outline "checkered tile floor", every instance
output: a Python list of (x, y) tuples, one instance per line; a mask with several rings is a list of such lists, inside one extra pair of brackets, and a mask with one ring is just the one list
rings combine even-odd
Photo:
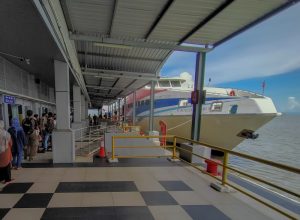
[(4, 188), (0, 193), (0, 219), (20, 219), (24, 220), (47, 219), (127, 219), (133, 220), (160, 219), (166, 220), (201, 219), (212, 219), (216, 220), (229, 219), (257, 220), (276, 219), (284, 219), (281, 215), (238, 193), (220, 193), (214, 190), (209, 186), (213, 179), (201, 173), (192, 167), (188, 167), (181, 163), (173, 163), (161, 157), (161, 159), (122, 159), (116, 164), (110, 164), (103, 160), (97, 160), (92, 163), (59, 164), (55, 165), (48, 163), (37, 163), (23, 164), (23, 169), (12, 171), (14, 182)]
[(197, 198), (193, 189), (183, 181), (179, 180), (167, 180), (163, 181), (158, 181), (162, 190), (156, 191), (140, 191), (134, 181), (102, 181), (80, 182), (57, 182), (55, 187), (47, 193), (38, 193), (36, 189), (41, 188), (41, 183), (26, 182), (13, 183), (5, 187), (0, 195), (1, 199), (0, 206), (0, 218), (9, 219), (111, 219), (109, 220), (118, 219), (186, 219), (216, 219), (221, 220), (229, 219), (227, 216), (213, 205), (203, 205), (203, 202), (199, 197), (197, 205)]

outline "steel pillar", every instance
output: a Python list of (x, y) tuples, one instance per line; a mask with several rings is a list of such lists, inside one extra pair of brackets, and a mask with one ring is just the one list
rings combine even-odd
[(197, 104), (193, 104), (192, 127), (191, 134), (191, 139), (198, 141), (200, 141), (201, 118), (202, 110), (202, 104), (206, 101), (202, 99), (206, 99), (205, 98), (203, 90), (204, 86), (205, 63), (206, 54), (205, 52), (198, 52), (196, 58), (195, 80), (194, 85), (194, 91), (197, 93), (198, 97), (198, 102)]
[(132, 120), (133, 125), (135, 125), (136, 119), (136, 91), (134, 91), (133, 94), (133, 108), (132, 106), (133, 110), (133, 114), (132, 112), (133, 115)]
[(118, 100), (118, 117), (120, 120), (121, 111), (120, 113), (121, 108), (120, 110), (121, 103), (121, 100), (119, 98)]
[(149, 131), (153, 131), (153, 127), (154, 111), (154, 100), (155, 96), (154, 98), (155, 90), (155, 81), (151, 81), (150, 100), (150, 106), (149, 113), (150, 111), (149, 118)]
[(126, 104), (127, 106), (126, 98), (128, 97), (124, 97), (124, 103), (123, 104), (124, 108), (123, 117), (123, 121), (126, 122), (126, 116), (127, 108)]

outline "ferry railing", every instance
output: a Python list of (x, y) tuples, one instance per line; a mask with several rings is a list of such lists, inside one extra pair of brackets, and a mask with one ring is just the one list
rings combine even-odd
[[(291, 190), (282, 187), (268, 181), (252, 175), (228, 165), (229, 159), (229, 155), (233, 155), (239, 157), (274, 167), (297, 174), (300, 174), (300, 169), (283, 164), (256, 157), (246, 154), (237, 152), (220, 147), (215, 146), (205, 143), (178, 136), (168, 135), (162, 136), (112, 136), (112, 159), (119, 158), (145, 158), (166, 157), (170, 157), (170, 155), (157, 155), (121, 156), (115, 154), (115, 149), (120, 148), (145, 148), (145, 146), (116, 146), (116, 139), (124, 139), (147, 138), (145, 139), (154, 138), (168, 138), (173, 140), (173, 145), (161, 146), (147, 146), (147, 148), (157, 148), (172, 149), (172, 159), (178, 159), (183, 162), (188, 164), (205, 174), (206, 174), (219, 181), (223, 186), (227, 185), (257, 201), (274, 210), (291, 219), (297, 219), (294, 215), (256, 196), (244, 189), (235, 185), (228, 181), (228, 170), (235, 172), (252, 179), (275, 188), (298, 198), (300, 198), (300, 194)], [(177, 146), (177, 140), (182, 140), (205, 147), (223, 152), (224, 154), (223, 162), (217, 162), (210, 158), (208, 158)], [(177, 156), (177, 151), (183, 151), (200, 158), (213, 162), (222, 167), (222, 177), (220, 178), (209, 173), (201, 167), (187, 161)]]

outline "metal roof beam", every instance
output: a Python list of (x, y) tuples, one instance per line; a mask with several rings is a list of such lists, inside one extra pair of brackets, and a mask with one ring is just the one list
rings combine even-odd
[(222, 4), (215, 10), (210, 14), (195, 27), (188, 33), (182, 38), (181, 38), (179, 42), (182, 43), (185, 41), (195, 33), (201, 28), (205, 25), (215, 17), (221, 12), (235, 0), (227, 0)]
[(168, 1), (163, 8), (154, 22), (151, 26), (146, 35), (145, 34), (145, 39), (149, 39), (148, 38), (153, 31), (156, 27), (165, 14), (168, 10), (174, 1), (175, 0), (168, 0)]
[[(112, 86), (114, 88), (116, 84), (117, 84), (120, 79), (121, 78), (117, 78)], [(111, 88), (108, 92), (108, 94), (110, 94), (112, 89)]]
[[(142, 76), (149, 77), (154, 77), (155, 75), (155, 73), (139, 72), (126, 71), (116, 70), (102, 69), (88, 68), (87, 67), (86, 72), (101, 73), (101, 74), (103, 73), (112, 74), (109, 76), (115, 76), (120, 77), (127, 76), (144, 77)], [(82, 70), (84, 70), (83, 68)]]
[(193, 46), (189, 46), (177, 45), (176, 42), (156, 43), (145, 41), (145, 39), (131, 40), (108, 38), (104, 36), (102, 37), (91, 36), (87, 35), (81, 34), (70, 33), (70, 40), (84, 41), (97, 43), (102, 44), (102, 48), (103, 47), (117, 48), (127, 50), (133, 48), (147, 48), (152, 49), (171, 50), (175, 51), (196, 52), (207, 52), (212, 50), (212, 48), (209, 48), (199, 47), (204, 45)]
[(142, 75), (138, 76), (131, 76), (116, 74), (95, 72), (83, 71), (82, 74), (88, 76), (92, 76), (102, 78), (124, 78), (131, 79), (148, 80), (156, 80), (161, 79), (158, 77), (154, 77), (156, 76), (151, 77), (147, 77)]
[(120, 56), (110, 55), (102, 53), (96, 53), (80, 51), (78, 51), (76, 52), (80, 55), (94, 56), (98, 57), (113, 58), (119, 59), (136, 60), (145, 61), (158, 62), (162, 62), (162, 60), (160, 59), (147, 58), (135, 57)]
[(89, 92), (89, 94), (92, 94), (90, 95), (95, 96), (101, 98), (111, 98), (112, 99), (116, 97), (113, 95), (105, 95), (98, 93), (93, 92)]
[(122, 91), (127, 90), (129, 90), (124, 87), (120, 87), (106, 86), (100, 86), (90, 85), (86, 85), (87, 88), (102, 89), (117, 90), (124, 90)]
[(113, 11), (111, 19), (110, 26), (108, 33), (108, 34), (110, 37), (113, 29), (114, 23), (114, 21), (118, 5), (118, 0), (114, 0), (113, 7)]

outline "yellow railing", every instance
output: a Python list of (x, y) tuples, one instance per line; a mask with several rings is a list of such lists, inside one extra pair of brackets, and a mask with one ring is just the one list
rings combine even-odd
[(115, 149), (122, 149), (126, 148), (130, 149), (137, 148), (135, 149), (148, 148), (160, 148), (165, 149), (170, 148), (174, 148), (174, 146), (173, 145), (167, 146), (161, 146), (157, 145), (153, 146), (116, 146), (115, 144), (115, 140), (118, 139), (141, 139), (160, 138), (172, 138), (175, 136), (167, 135), (165, 136), (112, 136), (112, 160), (116, 159), (117, 158), (146, 158), (165, 157), (169, 157), (169, 155), (148, 155), (130, 156), (120, 156), (115, 154)]
[(124, 133), (125, 132), (137, 132), (141, 131), (141, 126), (131, 126), (127, 125), (122, 127)]
[[(300, 174), (300, 169), (283, 164), (278, 163), (264, 159), (241, 153), (233, 151), (220, 147), (215, 146), (205, 143), (188, 139), (183, 137), (170, 135), (164, 136), (112, 136), (112, 159), (119, 158), (141, 158), (162, 157), (167, 155), (159, 155), (161, 156), (153, 155), (127, 156), (123, 156), (115, 155), (115, 149), (118, 148), (172, 148), (172, 159), (178, 159), (190, 165), (199, 170), (203, 173), (207, 174), (216, 179), (220, 181), (223, 186), (227, 185), (261, 203), (274, 210), (291, 219), (297, 219), (295, 216), (288, 212), (279, 208), (263, 199), (259, 198), (246, 190), (239, 187), (228, 181), (227, 176), (229, 170), (235, 172), (252, 179), (275, 188), (298, 198), (300, 198), (300, 194), (267, 181), (244, 172), (228, 165), (229, 155), (234, 155), (246, 159), (264, 164), (297, 174)], [(178, 150), (187, 152), (195, 156), (209, 161), (214, 161), (209, 158), (196, 154), (190, 151), (177, 146), (177, 139), (188, 141), (187, 142), (199, 145), (223, 152), (224, 154), (223, 162), (214, 162), (223, 167), (222, 177), (219, 178), (209, 173), (202, 168), (186, 161), (177, 156), (176, 152)], [(115, 139), (134, 139), (136, 138), (167, 138), (172, 139), (173, 145), (169, 146), (115, 146)]]

